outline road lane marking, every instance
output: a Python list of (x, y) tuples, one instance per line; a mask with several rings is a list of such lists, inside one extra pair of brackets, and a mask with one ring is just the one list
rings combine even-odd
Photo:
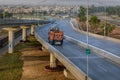
[[(86, 59), (86, 57), (68, 57), (68, 58), (79, 59), (77, 58), (82, 59)], [(99, 57), (89, 57), (89, 59), (99, 59)]]
[(106, 72), (109, 71), (100, 65), (97, 66), (105, 72)]

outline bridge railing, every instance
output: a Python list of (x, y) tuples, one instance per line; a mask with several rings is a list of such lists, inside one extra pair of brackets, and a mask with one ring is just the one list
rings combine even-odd
[[(44, 40), (40, 37), (39, 32), (40, 27), (36, 27), (35, 32), (35, 36), (38, 41), (50, 52), (53, 53), (56, 58), (69, 70), (74, 76), (74, 78), (75, 76), (77, 80), (88, 80), (86, 78), (86, 74), (80, 69), (75, 65), (66, 57), (59, 51), (51, 45)], [(93, 80), (91, 79), (89, 78), (89, 80)]]
[(39, 24), (37, 23), (41, 24), (45, 24), (51, 22), (48, 20), (21, 20), (15, 19), (17, 20), (13, 19), (3, 20), (0, 19), (0, 25), (9, 25), (22, 24)]

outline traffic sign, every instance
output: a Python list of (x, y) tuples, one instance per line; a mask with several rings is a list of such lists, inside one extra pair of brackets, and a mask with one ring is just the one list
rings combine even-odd
[(86, 49), (86, 53), (87, 55), (91, 54), (91, 50), (90, 49)]

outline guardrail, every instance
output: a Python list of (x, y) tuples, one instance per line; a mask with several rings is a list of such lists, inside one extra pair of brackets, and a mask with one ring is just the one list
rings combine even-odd
[[(97, 38), (101, 39), (105, 39), (113, 42), (120, 43), (120, 40), (118, 39), (113, 38), (106, 36), (104, 36), (96, 34), (89, 32), (89, 36), (90, 35)], [(73, 29), (78, 32), (85, 34), (87, 34), (87, 32), (80, 30), (77, 28), (75, 28), (71, 20), (70, 23)]]
[(39, 24), (37, 23), (41, 24), (45, 24), (50, 23), (50, 21), (40, 20), (0, 20), (0, 25), (17, 25), (24, 24), (22, 25), (27, 24)]
[[(120, 65), (120, 57), (113, 54), (102, 49), (96, 47), (89, 44), (89, 48), (94, 52), (99, 55), (103, 57), (116, 63)], [(84, 48), (87, 48), (87, 44), (83, 42), (72, 38), (73, 37), (65, 36), (66, 39)]]
[[(120, 65), (120, 57), (116, 55), (115, 55), (112, 53), (104, 50), (96, 47), (89, 44), (89, 48), (98, 55), (99, 55), (113, 62), (115, 62), (115, 63)], [(87, 48), (87, 44), (83, 42), (72, 38), (68, 36), (64, 36), (67, 37), (65, 38), (73, 42), (78, 44), (78, 45), (82, 47)], [(78, 30), (79, 29), (76, 29), (72, 23), (71, 21), (70, 23), (73, 29), (79, 32), (84, 32), (82, 33), (86, 34), (86, 32)], [(112, 40), (118, 42), (120, 41), (120, 40), (114, 39)], [(99, 35), (98, 37), (104, 39), (102, 38), (104, 37)], [(110, 39), (112, 38), (108, 38), (108, 37), (105, 39)], [(93, 35), (95, 35), (94, 33)]]
[[(64, 64), (64, 65), (74, 76), (74, 78), (75, 76), (77, 80), (86, 80), (86, 74), (80, 69), (75, 65), (66, 57), (59, 51), (51, 45), (42, 39), (38, 34), (39, 31), (37, 30), (39, 30), (38, 27), (35, 29), (35, 36), (38, 41), (50, 52), (54, 54), (54, 55), (60, 62)], [(93, 80), (91, 79), (89, 78), (89, 80)], [(39, 26), (39, 28), (40, 28), (40, 27)]]

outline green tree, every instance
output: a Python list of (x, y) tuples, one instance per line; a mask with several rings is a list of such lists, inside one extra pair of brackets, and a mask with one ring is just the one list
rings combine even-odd
[(114, 30), (116, 26), (114, 25), (110, 25), (112, 24), (106, 23), (105, 22), (101, 24), (100, 27), (102, 30), (102, 34), (104, 34), (104, 27), (105, 29), (105, 35), (108, 36), (108, 34)]
[(13, 14), (11, 13), (5, 12), (5, 17), (9, 18), (13, 16)]
[(0, 18), (3, 18), (1, 19), (5, 18), (9, 18), (13, 16), (13, 14), (11, 13), (5, 12), (1, 12), (0, 14)]
[(0, 18), (3, 18), (3, 12), (5, 11), (1, 10), (0, 11)]
[(47, 13), (47, 11), (43, 11), (43, 15), (46, 15)]
[(0, 17), (2, 20), (3, 16), (2, 13), (0, 13)]
[(89, 14), (92, 14), (100, 12), (105, 12), (105, 7), (103, 6), (98, 6), (98, 7), (94, 5), (91, 5), (89, 8)]
[(99, 26), (100, 21), (97, 16), (91, 16), (89, 21), (91, 29), (92, 32), (93, 30), (94, 34), (96, 30)]
[(117, 6), (116, 9), (116, 13), (120, 18), (120, 6)]
[(86, 9), (84, 7), (80, 6), (80, 8), (78, 16), (81, 22), (85, 22), (86, 20)]
[(113, 7), (108, 7), (107, 6), (106, 11), (108, 15), (112, 15), (116, 14), (116, 9)]
[(106, 11), (108, 15), (118, 15), (120, 18), (120, 6), (115, 6), (113, 7), (107, 7)]

